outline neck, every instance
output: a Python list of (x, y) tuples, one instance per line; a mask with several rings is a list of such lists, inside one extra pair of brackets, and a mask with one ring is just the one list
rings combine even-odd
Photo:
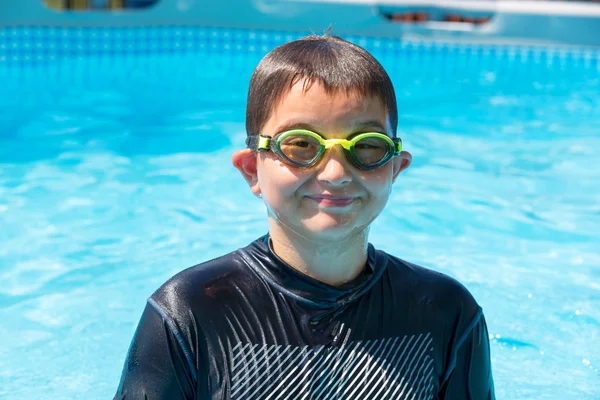
[(269, 231), (274, 252), (285, 262), (298, 271), (315, 279), (333, 286), (339, 286), (356, 278), (363, 270), (367, 261), (368, 229), (338, 241), (326, 241), (318, 239), (311, 240), (285, 228), (275, 221), (269, 221)]

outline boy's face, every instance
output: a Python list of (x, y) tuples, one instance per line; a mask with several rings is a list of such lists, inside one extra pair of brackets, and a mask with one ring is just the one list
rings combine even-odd
[[(314, 167), (303, 169), (288, 165), (279, 159), (272, 151), (248, 154), (249, 149), (238, 152), (233, 158), (234, 165), (243, 172), (255, 195), (261, 195), (268, 209), (270, 222), (280, 224), (283, 229), (292, 231), (311, 240), (337, 241), (366, 230), (372, 221), (380, 214), (387, 202), (393, 183), (399, 172), (410, 165), (410, 154), (404, 152), (380, 168), (369, 171), (359, 170), (347, 160), (340, 145), (326, 151), (322, 159)], [(328, 95), (320, 83), (314, 83), (307, 92), (302, 90), (303, 82), (299, 81), (274, 109), (262, 130), (263, 135), (274, 137), (283, 132), (296, 128), (306, 129), (316, 132), (326, 139), (335, 138), (345, 138), (357, 132), (378, 132), (392, 135), (386, 108), (378, 98), (364, 98), (357, 94), (336, 93)], [(239, 160), (246, 155), (245, 164)]]

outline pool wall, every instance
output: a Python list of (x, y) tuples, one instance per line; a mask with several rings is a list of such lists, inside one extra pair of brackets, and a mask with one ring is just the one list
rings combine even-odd
[[(600, 4), (550, 1), (450, 1), (442, 2), (415, 0), (410, 1), (386, 0), (376, 2), (364, 0), (224, 0), (209, 3), (197, 0), (161, 0), (156, 6), (139, 10), (99, 11), (59, 11), (48, 8), (41, 0), (4, 1), (0, 6), (0, 27), (21, 26), (119, 26), (176, 25), (192, 25), (236, 28), (267, 29), (321, 33), (331, 26), (335, 34), (424, 39), (432, 40), (532, 44), (556, 44), (600, 47)], [(382, 17), (386, 13), (394, 13), (412, 10), (427, 10), (434, 13), (466, 12), (490, 16), (489, 22), (481, 25), (435, 21), (419, 23), (406, 23), (394, 22)]]

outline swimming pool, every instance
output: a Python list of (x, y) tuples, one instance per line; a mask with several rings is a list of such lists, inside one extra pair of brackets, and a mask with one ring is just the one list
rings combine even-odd
[[(271, 47), (300, 35), (278, 32), (173, 27), (122, 29), (13, 28), (0, 30), (0, 280), (0, 395), (1, 399), (68, 399), (111, 398), (117, 386), (125, 353), (147, 297), (165, 280), (183, 268), (236, 249), (265, 232), (264, 208), (230, 164), (230, 153), (243, 146), (245, 96), (252, 68)], [(368, 48), (387, 68), (398, 92), (399, 128), (406, 147), (414, 155), (414, 164), (396, 184), (389, 205), (372, 230), (371, 241), (380, 248), (458, 278), (471, 290), (487, 314), (498, 399), (600, 399), (600, 96), (599, 53), (593, 50), (467, 45), (354, 37), (348, 38)]]

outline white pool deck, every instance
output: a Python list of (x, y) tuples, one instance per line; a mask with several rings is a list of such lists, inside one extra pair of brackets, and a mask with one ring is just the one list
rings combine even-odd
[[(124, 10), (116, 12), (98, 11), (58, 11), (47, 8), (40, 0), (0, 0), (0, 27), (21, 26), (135, 26), (154, 25), (192, 25), (322, 33), (330, 26), (335, 34), (395, 37), (407, 39), (530, 44), (600, 47), (600, 2), (594, 3), (551, 1), (510, 1), (476, 0), (437, 1), (421, 0), (214, 0), (162, 0), (155, 6), (142, 10)], [(490, 22), (480, 25), (434, 21), (415, 23), (405, 23), (393, 22), (383, 17), (382, 12), (390, 13), (425, 10), (431, 14), (468, 13), (490, 17)]]

